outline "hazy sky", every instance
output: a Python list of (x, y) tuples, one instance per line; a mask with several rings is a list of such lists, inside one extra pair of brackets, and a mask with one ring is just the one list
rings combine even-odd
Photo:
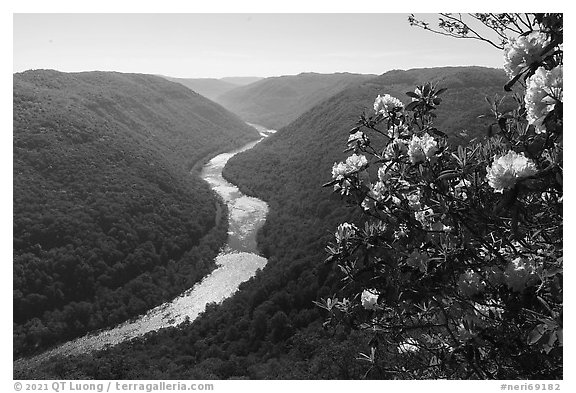
[[(42, 68), (49, 68), (67, 72), (97, 70), (161, 74), (178, 77), (271, 76), (294, 74), (302, 72), (348, 72), (381, 74), (391, 69), (403, 69), (452, 65), (478, 65), (502, 68), (502, 53), (486, 43), (470, 40), (459, 40), (440, 36), (410, 26), (407, 21), (408, 14), (15, 14), (13, 21), (13, 72)], [(421, 15), (432, 20), (435, 15)]]

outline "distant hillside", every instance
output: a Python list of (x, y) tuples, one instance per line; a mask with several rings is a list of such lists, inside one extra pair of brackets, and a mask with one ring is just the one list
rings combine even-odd
[(226, 219), (207, 184), (188, 173), (194, 165), (219, 152), (237, 147), (258, 137), (257, 132), (220, 106), (182, 86), (154, 76), (102, 72), (72, 73), (41, 70), (13, 74), (13, 164), (14, 346), (15, 355), (20, 355), (98, 328), (118, 323), (140, 313), (189, 287), (213, 268), (213, 258), (226, 238)]
[(294, 76), (284, 76), (268, 78), (246, 86), (237, 88), (221, 95), (216, 101), (248, 122), (259, 124), (276, 129), (287, 125), (313, 106), (343, 90), (351, 84), (360, 82), (374, 77), (374, 75), (367, 75), (344, 73), (329, 74), (304, 73)]
[[(447, 68), (416, 69), (405, 71), (395, 70), (364, 82), (356, 84), (315, 106), (295, 121), (251, 150), (233, 157), (225, 168), (224, 174), (251, 192), (266, 200), (278, 201), (282, 209), (295, 209), (305, 216), (317, 213), (330, 197), (330, 191), (319, 186), (329, 180), (333, 163), (346, 157), (344, 151), (349, 129), (353, 127), (361, 113), (373, 114), (373, 102), (377, 95), (389, 94), (398, 98), (406, 104), (412, 100), (404, 94), (427, 81), (438, 82), (438, 87), (446, 87), (447, 91), (442, 96), (442, 103), (437, 111), (436, 127), (449, 134), (452, 143), (458, 143), (476, 136), (484, 136), (491, 120), (477, 117), (490, 112), (484, 97), (504, 94), (503, 85), (508, 81), (503, 70), (478, 67), (445, 67)], [(300, 207), (289, 206), (293, 203)], [(465, 129), (466, 135), (460, 134)]]
[(214, 101), (216, 98), (224, 93), (236, 88), (240, 86), (240, 84), (235, 84), (218, 79), (210, 78), (178, 78), (163, 76), (162, 77), (173, 82), (179, 83), (185, 86), (201, 95)]
[(219, 80), (241, 86), (247, 85), (261, 80), (265, 78), (261, 77), (224, 77)]

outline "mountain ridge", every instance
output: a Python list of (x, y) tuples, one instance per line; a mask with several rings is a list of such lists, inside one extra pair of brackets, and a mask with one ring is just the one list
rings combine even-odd
[(53, 70), (35, 70), (13, 74), (13, 167), (14, 337), (14, 353), (18, 356), (95, 329), (115, 324), (140, 313), (191, 286), (214, 267), (213, 259), (226, 239), (227, 223), (223, 205), (217, 200), (207, 184), (188, 172), (194, 165), (222, 151), (231, 149), (258, 138), (258, 132), (217, 104), (178, 84), (150, 75), (107, 72), (65, 73)]
[(229, 91), (218, 97), (216, 101), (248, 122), (259, 124), (276, 129), (288, 124), (314, 105), (344, 89), (349, 85), (359, 81), (373, 77), (373, 75), (346, 73), (324, 74), (308, 72), (295, 75), (287, 75), (267, 78)]

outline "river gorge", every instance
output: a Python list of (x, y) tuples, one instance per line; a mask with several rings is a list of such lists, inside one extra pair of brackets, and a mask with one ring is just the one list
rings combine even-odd
[(232, 156), (252, 148), (263, 139), (275, 132), (260, 126), (251, 125), (259, 131), (261, 138), (233, 151), (217, 155), (204, 165), (200, 174), (201, 178), (208, 182), (211, 188), (223, 199), (227, 206), (229, 217), (228, 241), (216, 258), (216, 268), (200, 282), (177, 297), (161, 305), (134, 319), (125, 322), (113, 328), (95, 332), (67, 342), (31, 358), (18, 359), (15, 363), (15, 367), (32, 367), (36, 364), (46, 361), (55, 356), (77, 355), (106, 348), (159, 329), (176, 326), (187, 320), (193, 321), (203, 312), (208, 304), (221, 302), (235, 293), (240, 285), (255, 275), (258, 269), (264, 268), (268, 260), (257, 254), (256, 233), (264, 223), (269, 206), (262, 200), (242, 194), (238, 188), (224, 179), (222, 175), (223, 168)]

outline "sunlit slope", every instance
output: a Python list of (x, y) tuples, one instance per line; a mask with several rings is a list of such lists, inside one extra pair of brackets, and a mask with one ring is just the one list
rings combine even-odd
[(303, 73), (298, 75), (284, 76), (267, 78), (251, 84), (234, 89), (218, 97), (216, 101), (249, 122), (277, 129), (290, 123), (312, 107), (327, 98), (341, 91), (350, 85), (373, 77), (373, 75), (367, 75), (344, 73), (329, 74)]
[(16, 354), (25, 353), (91, 330), (116, 323), (156, 305), (202, 277), (212, 266), (212, 259), (227, 236), (223, 215), (207, 185), (189, 172), (193, 165), (218, 152), (228, 150), (258, 137), (257, 132), (220, 106), (180, 85), (155, 76), (98, 72), (68, 74), (46, 70), (15, 73), (13, 94), (14, 258), (14, 344)]

